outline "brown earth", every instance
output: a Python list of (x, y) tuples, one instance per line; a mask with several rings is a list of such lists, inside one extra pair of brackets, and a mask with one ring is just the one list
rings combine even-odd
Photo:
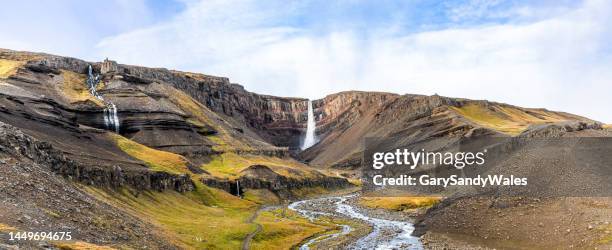
[(453, 201), (445, 207), (434, 207), (419, 224), (426, 227), (425, 238), (431, 238), (425, 242), (431, 242), (431, 249), (444, 244), (449, 240), (437, 239), (436, 235), (445, 235), (451, 242), (468, 242), (477, 245), (500, 249), (565, 249), (569, 248), (586, 249), (607, 249), (612, 246), (610, 241), (605, 239), (610, 237), (610, 224), (612, 220), (612, 201), (609, 197), (597, 198), (552, 198), (546, 199), (524, 198), (469, 198)]
[[(607, 249), (611, 246), (609, 224), (612, 219), (612, 199), (608, 197), (570, 197), (577, 194), (572, 190), (610, 190), (610, 173), (598, 172), (597, 168), (590, 169), (593, 164), (574, 165), (571, 157), (580, 156), (578, 152), (562, 155), (554, 144), (535, 145), (532, 147), (527, 146), (526, 153), (513, 155), (497, 166), (500, 169), (512, 169), (511, 172), (535, 181), (546, 180), (547, 188), (532, 188), (528, 192), (514, 193), (510, 190), (503, 191), (497, 190), (499, 196), (476, 194), (469, 195), (465, 193), (453, 195), (431, 209), (418, 220), (416, 234), (422, 236), (428, 248), (435, 249), (441, 247), (468, 245), (499, 249)], [(609, 137), (611, 133), (596, 126), (590, 127), (574, 123), (565, 123), (533, 127), (521, 134), (522, 137), (556, 138), (573, 137)]]
[[(100, 245), (112, 245), (116, 247), (125, 247), (140, 248), (145, 246), (151, 249), (174, 249), (172, 245), (167, 243), (164, 236), (158, 232), (149, 223), (102, 202), (82, 190), (77, 183), (53, 173), (49, 166), (38, 164), (26, 156), (16, 152), (12, 154), (4, 151), (0, 153), (0, 208), (0, 224), (9, 225), (13, 228), (12, 232), (72, 232), (72, 238)], [(51, 247), (56, 243), (48, 241), (23, 241), (18, 243), (25, 249)], [(0, 237), (0, 242), (15, 244), (9, 241), (7, 231), (2, 230)], [(0, 243), (0, 248), (9, 247)], [(6, 132), (3, 126), (2, 133)]]

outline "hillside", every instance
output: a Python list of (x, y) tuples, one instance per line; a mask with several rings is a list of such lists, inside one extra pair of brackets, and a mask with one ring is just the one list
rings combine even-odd
[[(258, 95), (244, 91), (240, 86), (231, 84), (224, 78), (158, 69), (119, 65), (109, 62), (91, 63), (76, 59), (36, 53), (0, 50), (0, 121), (2, 125), (3, 170), (8, 171), (0, 181), (5, 190), (3, 200), (11, 200), (24, 208), (1, 216), (3, 228), (31, 229), (69, 227), (77, 231), (75, 237), (96, 245), (136, 246), (196, 248), (225, 245), (229, 247), (240, 246), (243, 237), (252, 231), (255, 226), (246, 220), (263, 204), (310, 194), (317, 194), (352, 186), (346, 179), (328, 175), (291, 158), (287, 147), (277, 147), (266, 140), (274, 130), (256, 128), (273, 125), (275, 119), (293, 117), (286, 103), (300, 99), (281, 98)], [(64, 176), (31, 186), (50, 194), (64, 195), (58, 197), (50, 195), (51, 202), (42, 202), (34, 190), (16, 200), (10, 198), (12, 193), (21, 192), (23, 183), (31, 183), (42, 176)], [(225, 232), (215, 232), (216, 238), (208, 238), (204, 241), (193, 241), (216, 230), (214, 224), (222, 225), (231, 221), (237, 226)], [(325, 225), (294, 221), (297, 227), (313, 234), (326, 229)], [(119, 227), (134, 231), (134, 235), (118, 236)], [(125, 226), (120, 217), (134, 218), (138, 223)], [(82, 220), (71, 215), (88, 207)], [(309, 235), (291, 236), (294, 245)], [(155, 240), (143, 242), (143, 234), (154, 234)], [(98, 238), (87, 236), (89, 230), (96, 230), (94, 235), (107, 236)], [(36, 218), (34, 224), (20, 222), (25, 218)], [(25, 166), (21, 168), (7, 168), (14, 163)], [(93, 78), (97, 83), (92, 92), (90, 82)], [(62, 203), (63, 199), (75, 200), (75, 203)], [(284, 240), (283, 235), (268, 240)], [(265, 167), (264, 173), (252, 170)], [(202, 220), (193, 220), (195, 213)], [(258, 107), (244, 101), (259, 103)], [(288, 110), (286, 115), (277, 110)]]
[[(366, 138), (401, 138), (395, 146), (429, 140), (445, 142), (473, 137), (501, 137), (530, 136), (559, 137), (567, 134), (582, 137), (610, 137), (610, 128), (587, 118), (562, 112), (520, 107), (490, 101), (393, 93), (349, 91), (332, 94), (318, 100), (312, 100), (318, 143), (303, 151), (299, 150), (306, 128), (308, 100), (303, 98), (275, 97), (250, 92), (226, 78), (172, 70), (119, 64), (113, 61), (94, 62), (40, 53), (22, 52), (0, 49), (0, 184), (2, 188), (0, 210), (9, 212), (0, 214), (0, 231), (71, 229), (79, 240), (68, 243), (43, 242), (51, 246), (77, 249), (101, 247), (167, 249), (239, 249), (249, 235), (258, 248), (289, 249), (314, 236), (340, 230), (334, 220), (309, 220), (287, 209), (269, 210), (269, 206), (307, 197), (356, 190)], [(470, 212), (464, 208), (474, 204), (475, 217), (482, 215), (492, 216), (482, 201), (451, 197), (428, 211), (419, 221), (420, 234), (426, 231), (462, 233), (439, 224)], [(475, 230), (476, 226), (463, 221), (462, 229), (474, 230), (473, 237), (489, 237)], [(560, 201), (552, 199), (542, 206), (542, 212), (550, 211)], [(543, 167), (533, 178), (543, 178), (553, 170)], [(0, 249), (10, 243), (4, 234), (0, 239)], [(503, 221), (492, 220), (491, 227), (502, 227)], [(26, 248), (45, 248), (40, 245), (24, 243)]]
[(571, 121), (595, 122), (589, 119), (571, 114), (540, 109), (523, 108), (510, 105), (481, 100), (471, 100), (438, 96), (404, 95), (370, 92), (357, 92), (353, 91), (330, 95), (320, 100), (315, 101), (315, 116), (317, 120), (317, 133), (320, 143), (299, 154), (302, 158), (316, 166), (329, 166), (340, 169), (359, 167), (363, 149), (363, 139), (369, 137), (381, 138), (392, 137), (401, 137), (409, 140), (416, 141), (432, 137), (447, 137), (468, 135), (477, 131), (507, 136), (515, 136), (532, 126)]

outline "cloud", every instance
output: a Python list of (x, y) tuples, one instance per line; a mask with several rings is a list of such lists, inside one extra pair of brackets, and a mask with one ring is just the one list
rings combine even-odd
[(150, 24), (153, 20), (151, 12), (144, 0), (111, 0), (102, 2), (94, 1), (61, 0), (55, 1), (38, 1), (24, 0), (3, 3), (0, 9), (0, 26), (2, 30), (0, 34), (0, 47), (18, 50), (37, 51), (67, 55), (88, 59), (94, 59), (91, 52), (98, 41), (106, 36), (130, 30)]
[[(501, 23), (484, 23), (458, 27), (451, 25), (441, 29), (415, 32), (401, 28), (405, 23), (380, 23), (371, 27), (356, 27), (345, 21), (299, 25), (286, 21), (293, 16), (305, 15), (303, 5), (269, 2), (262, 6), (259, 1), (205, 1), (189, 3), (185, 11), (171, 20), (154, 26), (107, 37), (97, 44), (98, 57), (110, 57), (124, 63), (158, 66), (225, 76), (255, 92), (285, 96), (301, 96), (315, 98), (343, 90), (371, 90), (404, 93), (431, 94), (491, 100), (529, 107), (543, 107), (575, 113), (599, 120), (612, 122), (611, 101), (607, 95), (612, 92), (612, 61), (610, 17), (612, 12), (612, 2), (596, 1), (586, 1), (573, 9), (541, 6), (537, 8), (521, 6), (516, 7), (531, 17), (536, 15), (540, 17), (526, 22), (523, 16), (515, 22), (513, 18)], [(488, 8), (473, 5), (456, 11), (456, 20), (466, 17), (475, 18), (481, 15), (496, 15)], [(325, 25), (325, 32), (314, 32), (312, 27)], [(421, 10), (402, 9), (398, 12), (417, 12)]]

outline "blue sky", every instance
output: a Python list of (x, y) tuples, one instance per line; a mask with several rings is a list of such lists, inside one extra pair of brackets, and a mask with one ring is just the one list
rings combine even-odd
[(20, 50), (39, 51), (97, 61), (107, 57), (123, 63), (176, 69), (229, 77), (231, 81), (244, 85), (248, 90), (267, 94), (316, 98), (344, 90), (370, 90), (460, 97), (498, 101), (528, 107), (541, 107), (575, 113), (606, 122), (612, 122), (612, 99), (608, 97), (612, 91), (612, 1), (598, 0), (572, 1), (465, 0), (461, 1), (365, 1), (355, 0), (333, 1), (314, 0), (308, 1), (177, 0), (153, 1), (140, 0), (80, 1), (76, 0), (36, 1), (23, 0), (4, 3), (0, 13), (0, 47)]

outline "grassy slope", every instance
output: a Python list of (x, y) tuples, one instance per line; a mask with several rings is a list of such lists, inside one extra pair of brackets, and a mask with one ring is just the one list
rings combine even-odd
[[(62, 94), (67, 98), (69, 103), (81, 102), (86, 101), (90, 101), (101, 107), (104, 106), (103, 102), (90, 94), (85, 83), (87, 78), (83, 75), (71, 71), (61, 70), (62, 83), (59, 87)], [(99, 88), (103, 88), (103, 85), (100, 85)]]
[(61, 250), (112, 250), (117, 249), (111, 247), (105, 246), (101, 246), (81, 241), (76, 241), (74, 242), (61, 242), (54, 245), (57, 247)]
[[(257, 209), (256, 204), (247, 200), (243, 200), (219, 190), (206, 187), (198, 182), (197, 176), (192, 175), (197, 190), (183, 194), (172, 191), (160, 192), (146, 192), (136, 196), (125, 190), (117, 192), (86, 187), (88, 191), (106, 202), (130, 212), (136, 216), (145, 220), (150, 221), (159, 226), (173, 243), (184, 248), (191, 249), (211, 248), (213, 247), (230, 249), (239, 247), (244, 237), (255, 228), (252, 224), (246, 223), (246, 219)], [(133, 157), (144, 162), (153, 170), (179, 174), (190, 173), (186, 166), (187, 160), (180, 155), (150, 148), (113, 133), (107, 133), (121, 149)], [(226, 227), (226, 225), (231, 223), (232, 227)]]
[(153, 171), (162, 171), (175, 174), (180, 174), (189, 173), (187, 166), (187, 161), (183, 156), (176, 154), (164, 151), (153, 149), (133, 141), (115, 133), (107, 133), (108, 136), (116, 143), (118, 147), (129, 155), (146, 163)]
[(553, 112), (535, 109), (530, 109), (526, 112), (527, 109), (521, 109), (510, 106), (492, 104), (487, 107), (479, 103), (469, 103), (461, 107), (450, 107), (464, 117), (481, 126), (497, 130), (501, 132), (513, 135), (517, 135), (527, 128), (529, 125), (556, 122), (567, 120), (567, 118)]
[(125, 190), (118, 192), (101, 190), (90, 187), (85, 187), (91, 194), (112, 205), (123, 209), (144, 220), (149, 221), (158, 226), (171, 242), (182, 248), (189, 249), (207, 249), (211, 248), (222, 249), (238, 249), (245, 235), (254, 230), (255, 226), (245, 222), (256, 209), (254, 203), (240, 199), (223, 192), (200, 185), (197, 190), (184, 194), (171, 191), (163, 192), (146, 192), (136, 196)]
[(281, 202), (279, 198), (272, 192), (266, 189), (247, 189), (243, 195), (243, 199), (262, 205), (267, 204), (278, 204)]
[(6, 78), (13, 74), (17, 71), (19, 67), (23, 66), (25, 63), (25, 61), (8, 60), (4, 59), (0, 59), (0, 78)]
[(255, 164), (260, 164), (268, 166), (275, 172), (282, 175), (299, 179), (306, 177), (312, 177), (314, 173), (312, 169), (305, 165), (292, 159), (287, 159), (257, 155), (240, 155), (230, 152), (214, 157), (209, 163), (202, 165), (202, 168), (209, 172), (216, 177), (233, 179), (239, 177), (241, 171)]
[[(295, 212), (284, 208), (280, 208), (262, 212), (255, 222), (261, 224), (263, 228), (263, 232), (255, 236), (251, 245), (251, 249), (294, 249), (313, 237), (326, 236), (341, 232), (341, 227), (337, 225), (348, 225), (352, 228), (351, 235), (365, 236), (371, 230), (369, 225), (361, 221), (344, 219), (339, 218), (321, 217), (312, 222), (302, 217)], [(348, 236), (344, 235), (329, 241), (320, 242), (310, 246), (313, 249), (342, 249), (346, 248), (346, 243), (354, 236)]]
[(276, 210), (266, 211), (261, 213), (255, 221), (263, 226), (263, 231), (255, 236), (250, 249), (289, 249), (314, 234), (335, 229), (335, 225), (325, 220), (318, 220), (315, 224), (300, 216), (293, 211), (286, 209), (274, 209)]
[(359, 201), (360, 205), (370, 208), (380, 208), (390, 210), (398, 211), (402, 211), (407, 209), (411, 209), (423, 207), (427, 207), (432, 206), (438, 203), (442, 199), (439, 197), (361, 197)]

